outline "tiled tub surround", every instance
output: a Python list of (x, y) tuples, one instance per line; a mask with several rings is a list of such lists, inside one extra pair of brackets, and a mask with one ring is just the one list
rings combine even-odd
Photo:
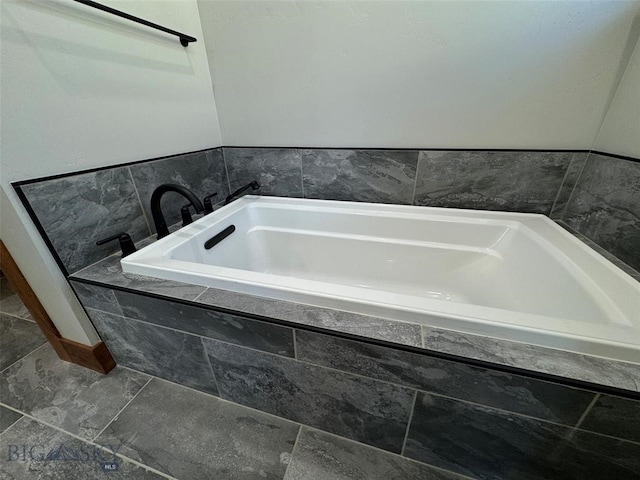
[(640, 443), (636, 434), (640, 425), (640, 401), (600, 394), (587, 390), (384, 346), (206, 309), (204, 305), (199, 306), (72, 281), (99, 332), (120, 365), (177, 382), (238, 403), (459, 474), (480, 479), (556, 479), (640, 478)]
[[(320, 149), (223, 147), (54, 178), (20, 182), (15, 186), (34, 213), (34, 220), (68, 272), (74, 272), (119, 250), (115, 243), (96, 248), (96, 239), (126, 230), (138, 241), (154, 232), (149, 203), (152, 190), (161, 183), (177, 183), (192, 189), (200, 198), (217, 191), (220, 202), (229, 192), (255, 179), (262, 185), (258, 194), (322, 199), (405, 204), (542, 213), (567, 222), (573, 228), (608, 249), (639, 271), (640, 267), (637, 257), (639, 232), (637, 179), (640, 175), (640, 163), (592, 154), (587, 158), (587, 152), (406, 150), (362, 149)], [(179, 195), (167, 194), (163, 199), (163, 210), (169, 224), (179, 221), (179, 207), (186, 203)]]
[[(119, 250), (117, 241), (99, 247), (94, 244), (97, 240), (121, 232), (128, 232), (136, 242), (156, 232), (150, 211), (150, 200), (153, 189), (163, 183), (176, 183), (192, 189), (200, 198), (218, 191), (217, 199), (223, 199), (229, 191), (225, 167), (220, 148), (81, 173), (27, 182), (15, 188), (36, 217), (41, 234), (51, 245), (63, 270), (72, 273)], [(163, 211), (168, 225), (180, 220), (180, 207), (188, 202), (182, 197), (172, 192), (162, 198)]]
[(562, 220), (578, 232), (589, 238), (635, 269), (640, 271), (640, 163), (591, 153), (587, 160), (579, 180), (563, 213)]

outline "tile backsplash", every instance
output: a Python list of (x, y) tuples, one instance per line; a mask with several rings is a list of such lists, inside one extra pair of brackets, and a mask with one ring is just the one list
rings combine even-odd
[(136, 242), (150, 235), (148, 225), (138, 198), (134, 184), (127, 167), (117, 167), (111, 169), (92, 172), (29, 184), (20, 187), (43, 228), (61, 261), (69, 272), (74, 272), (114, 252), (114, 244), (109, 244), (99, 247), (95, 245), (96, 241), (122, 231), (128, 232)]
[(562, 217), (569, 226), (590, 239), (636, 270), (640, 271), (640, 163), (602, 155), (590, 153)]
[[(95, 240), (126, 230), (137, 240), (155, 233), (150, 211), (150, 198), (154, 188), (163, 183), (177, 183), (192, 189), (200, 198), (218, 191), (217, 202), (222, 201), (228, 193), (256, 179), (261, 184), (258, 194), (323, 199), (540, 213), (561, 221), (593, 241), (636, 270), (640, 270), (640, 162), (593, 153), (564, 151), (417, 150), (222, 147), (55, 178), (19, 182), (15, 186), (22, 194), (67, 272), (72, 273), (119, 250), (116, 243), (96, 248)], [(180, 221), (180, 206), (187, 202), (177, 195), (169, 194), (163, 198), (163, 212), (169, 225)]]
[(420, 155), (414, 201), (415, 205), (492, 210), (500, 210), (549, 214), (566, 173), (573, 154), (569, 152), (506, 152), (498, 151), (480, 152), (422, 151)]
[(418, 161), (418, 151), (368, 150), (308, 150), (301, 150), (304, 194), (305, 198), (382, 203), (412, 204)]

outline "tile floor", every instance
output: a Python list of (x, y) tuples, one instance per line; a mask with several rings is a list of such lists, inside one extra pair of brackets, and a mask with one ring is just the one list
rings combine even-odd
[(0, 479), (151, 479), (174, 478), (190, 480), (211, 479), (345, 480), (349, 479), (384, 480), (396, 479), (451, 480), (464, 478), (414, 461), (245, 407), (129, 369), (117, 367), (107, 376), (59, 360), (18, 298), (1, 278), (0, 320)]

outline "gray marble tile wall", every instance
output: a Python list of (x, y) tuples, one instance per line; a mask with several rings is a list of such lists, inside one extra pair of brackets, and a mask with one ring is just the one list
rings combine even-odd
[[(518, 211), (550, 214), (556, 198), (565, 201), (572, 187), (570, 183), (580, 170), (583, 153), (564, 152), (510, 151), (437, 151), (362, 149), (275, 149), (222, 147), (232, 188), (257, 179), (266, 190), (258, 192), (273, 195), (323, 199), (479, 209)], [(559, 197), (559, 192), (564, 180), (563, 194)]]
[[(156, 231), (150, 213), (150, 199), (153, 189), (161, 183), (177, 183), (192, 189), (200, 198), (217, 191), (219, 200), (228, 194), (228, 184), (221, 148), (175, 156), (127, 166), (117, 166), (107, 169), (25, 184), (15, 187), (23, 193), (66, 270), (71, 274), (120, 250), (116, 241), (100, 247), (95, 245), (95, 241), (122, 231), (130, 233), (135, 242), (147, 237)], [(163, 198), (164, 213), (169, 225), (180, 220), (180, 207), (187, 202), (177, 195), (170, 193)]]
[(255, 180), (262, 186), (256, 194), (295, 197), (302, 197), (302, 172), (301, 157), (299, 149), (279, 148), (245, 148), (223, 147), (223, 153), (228, 175), (230, 189), (233, 191)]
[(424, 151), (420, 154), (414, 201), (415, 205), (513, 211), (549, 214), (566, 173), (573, 154), (569, 152), (546, 152), (460, 151)]
[(463, 475), (489, 479), (596, 478), (610, 471), (615, 478), (640, 479), (640, 401), (600, 394), (547, 381), (491, 370), (336, 336), (282, 326), (186, 304), (74, 282), (75, 289), (98, 330), (119, 364), (209, 393), (246, 406)]
[(118, 245), (112, 243), (99, 247), (95, 245), (96, 241), (119, 232), (127, 231), (135, 242), (149, 236), (150, 232), (131, 176), (127, 167), (110, 169), (24, 185), (21, 188), (60, 259), (69, 272), (74, 272), (109, 255), (118, 251)]
[(575, 186), (561, 218), (565, 222), (572, 228), (590, 239), (636, 270), (640, 272), (640, 162), (622, 159), (591, 153), (587, 159), (579, 179)]

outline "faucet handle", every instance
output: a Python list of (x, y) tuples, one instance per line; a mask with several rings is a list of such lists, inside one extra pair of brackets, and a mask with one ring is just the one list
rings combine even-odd
[(204, 197), (203, 201), (204, 211), (205, 215), (213, 212), (212, 198), (216, 196), (217, 196), (217, 192), (215, 192), (211, 194)]
[(181, 208), (182, 227), (192, 223), (193, 221), (190, 211), (191, 204), (186, 204), (181, 207)]
[(95, 245), (99, 246), (103, 245), (111, 241), (118, 239), (122, 252), (122, 257), (126, 256), (137, 251), (135, 246), (129, 234), (124, 232), (121, 232), (106, 238), (97, 241)]

